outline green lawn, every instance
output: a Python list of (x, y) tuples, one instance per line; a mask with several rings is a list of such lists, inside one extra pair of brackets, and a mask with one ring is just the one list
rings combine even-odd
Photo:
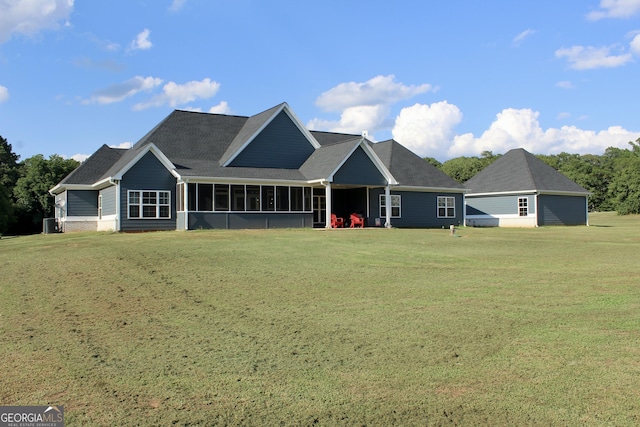
[(67, 426), (200, 425), (561, 425), (566, 426), (639, 425), (640, 417), (640, 217), (606, 214), (591, 214), (591, 227), (553, 227), (533, 229), (459, 229), (453, 238), (448, 231), (395, 229), (206, 231), (133, 234), (84, 233), (0, 239), (0, 405), (64, 405)]

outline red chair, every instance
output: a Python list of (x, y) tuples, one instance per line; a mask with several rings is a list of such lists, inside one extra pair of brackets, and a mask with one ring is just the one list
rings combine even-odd
[(359, 215), (353, 212), (350, 216), (350, 227), (353, 228), (358, 227), (363, 228), (364, 226), (364, 218)]
[(344, 227), (344, 218), (338, 217), (334, 214), (332, 212), (331, 217), (331, 228), (340, 228)]

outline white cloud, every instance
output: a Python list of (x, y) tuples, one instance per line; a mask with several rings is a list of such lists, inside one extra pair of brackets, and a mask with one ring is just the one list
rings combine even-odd
[(7, 101), (9, 98), (9, 93), (8, 88), (4, 87), (5, 86), (0, 85), (0, 103)]
[(99, 104), (108, 104), (121, 101), (142, 91), (149, 91), (162, 83), (162, 79), (153, 77), (147, 77), (135, 76), (135, 77), (124, 82), (110, 86), (93, 94), (90, 99), (83, 101), (83, 103), (88, 104), (96, 103)]
[(153, 45), (149, 39), (150, 33), (150, 29), (145, 29), (138, 34), (134, 40), (130, 43), (129, 47), (129, 51), (142, 50), (146, 50), (150, 49)]
[(528, 29), (520, 33), (512, 40), (512, 44), (515, 46), (519, 46), (525, 39), (531, 36), (536, 33), (536, 31), (531, 29)]
[[(228, 105), (227, 101), (222, 101), (217, 105), (213, 105), (215, 106), (210, 107), (207, 113), (214, 114), (230, 114), (231, 110)], [(199, 107), (188, 106), (179, 108), (182, 110), (196, 112), (203, 112), (203, 109)]]
[(395, 81), (395, 75), (387, 76), (377, 76), (365, 82), (352, 82), (342, 83), (323, 93), (316, 99), (316, 104), (325, 111), (340, 112), (340, 120), (327, 120), (315, 118), (308, 123), (308, 127), (314, 129), (359, 134), (364, 130), (370, 131), (370, 135), (377, 130), (390, 127), (392, 123), (389, 116), (391, 105), (400, 101), (408, 99), (420, 94), (435, 90), (430, 84), (414, 85), (406, 85)]
[(186, 2), (186, 0), (173, 0), (169, 8), (169, 11), (173, 12), (177, 12), (182, 9), (182, 8)]
[(635, 54), (639, 56), (640, 56), (640, 34), (636, 34), (630, 43), (630, 50)]
[(85, 154), (75, 154), (71, 156), (69, 157), (79, 162), (83, 162), (91, 155)]
[(342, 112), (339, 121), (333, 121), (318, 119), (313, 119), (308, 123), (307, 128), (315, 130), (324, 130), (334, 132), (360, 134), (365, 130), (369, 131), (371, 136), (369, 139), (373, 139), (372, 133), (380, 128), (388, 117), (390, 112), (389, 108), (385, 105), (363, 105), (345, 108)]
[(220, 84), (207, 78), (200, 81), (192, 81), (181, 85), (174, 82), (169, 82), (163, 86), (163, 93), (155, 96), (149, 101), (139, 103), (134, 106), (134, 110), (140, 110), (152, 107), (157, 107), (167, 105), (174, 107), (194, 101), (198, 99), (207, 99), (213, 97), (219, 91)]
[(565, 89), (571, 89), (575, 88), (575, 85), (570, 81), (560, 81), (556, 83), (556, 87), (557, 87)]
[(227, 114), (231, 113), (231, 109), (228, 105), (227, 101), (223, 101), (216, 105), (211, 107), (208, 111), (209, 113), (216, 114)]
[(447, 152), (447, 159), (464, 155), (478, 155), (483, 151), (491, 151), (495, 153), (504, 153), (511, 149), (521, 147), (535, 154), (556, 154), (562, 152), (581, 154), (596, 154), (604, 152), (607, 147), (614, 146), (624, 148), (629, 141), (635, 140), (640, 137), (640, 133), (626, 130), (619, 126), (612, 126), (605, 130), (595, 131), (581, 129), (574, 126), (564, 126), (557, 128), (542, 129), (538, 119), (540, 113), (527, 109), (505, 109), (496, 116), (496, 120), (492, 123), (487, 131), (477, 138), (470, 134), (455, 136)]
[(122, 142), (122, 143), (115, 145), (109, 145), (110, 148), (114, 148), (127, 149), (131, 148), (134, 145), (130, 142)]
[(0, 0), (0, 43), (4, 43), (11, 38), (12, 34), (23, 34), (29, 36), (33, 36), (43, 30), (50, 29), (60, 29), (60, 21), (67, 21), (73, 10), (74, 0)]
[(587, 19), (592, 20), (599, 20), (605, 18), (628, 18), (640, 12), (640, 0), (601, 0), (599, 5), (600, 9), (591, 12), (587, 14)]
[(611, 52), (615, 49), (620, 50), (619, 46), (601, 47), (598, 48), (590, 46), (586, 47), (582, 46), (573, 46), (570, 48), (564, 48), (556, 50), (555, 55), (558, 58), (566, 58), (573, 69), (582, 70), (598, 68), (610, 68), (622, 66), (634, 59), (630, 53), (622, 53), (618, 55), (612, 55)]
[(458, 107), (445, 101), (441, 101), (430, 105), (418, 104), (402, 109), (396, 119), (392, 134), (394, 139), (422, 157), (441, 157), (446, 156), (454, 133), (454, 128), (462, 119), (462, 113)]
[(408, 99), (419, 94), (432, 90), (432, 86), (428, 84), (424, 84), (417, 86), (413, 85), (407, 86), (401, 83), (395, 82), (395, 75), (389, 75), (387, 76), (377, 76), (363, 83), (350, 82), (346, 83), (342, 83), (320, 95), (316, 101), (316, 105), (326, 111), (341, 111), (347, 108), (358, 106), (390, 105), (401, 100)]

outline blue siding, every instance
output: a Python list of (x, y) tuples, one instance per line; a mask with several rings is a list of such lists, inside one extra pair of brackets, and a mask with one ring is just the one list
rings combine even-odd
[[(143, 158), (138, 161), (123, 177), (121, 184), (120, 198), (121, 202), (121, 231), (127, 231), (160, 230), (176, 230), (176, 179), (150, 151)], [(128, 190), (150, 190), (171, 191), (171, 219), (128, 219)]]
[(267, 126), (233, 161), (230, 165), (240, 167), (252, 167), (298, 169), (315, 149), (286, 113), (282, 110)]
[(358, 147), (341, 167), (334, 175), (333, 183), (340, 184), (363, 185), (385, 185), (386, 181), (384, 177), (377, 168), (361, 147)]
[(67, 216), (98, 216), (98, 190), (68, 190), (67, 195), (66, 208)]
[(100, 191), (100, 195), (102, 195), (102, 216), (109, 215), (116, 215), (116, 187), (112, 186), (104, 189)]
[[(463, 220), (463, 195), (459, 193), (443, 193), (396, 191), (391, 190), (391, 195), (401, 195), (401, 218), (391, 218), (391, 223), (393, 227), (439, 228), (462, 224)], [(455, 217), (451, 218), (437, 218), (437, 200), (438, 196), (455, 197)], [(379, 189), (372, 189), (370, 192), (370, 213), (371, 217), (368, 220), (368, 225), (373, 226), (375, 223), (375, 218), (380, 217), (379, 196), (385, 193), (383, 188)], [(384, 224), (384, 218), (381, 218), (381, 224)]]
[(189, 229), (195, 230), (200, 229), (254, 229), (277, 228), (302, 228), (306, 227), (311, 228), (313, 225), (313, 213), (219, 213), (191, 212), (189, 215)]
[(535, 195), (531, 194), (529, 195), (490, 196), (474, 197), (467, 196), (466, 201), (467, 205), (466, 210), (466, 215), (518, 215), (519, 211), (518, 206), (518, 199), (521, 197), (528, 197), (528, 209), (529, 215), (535, 214)]
[(540, 195), (538, 198), (539, 214), (538, 221), (539, 225), (586, 225), (587, 221), (587, 201), (585, 196), (568, 196), (546, 195)]

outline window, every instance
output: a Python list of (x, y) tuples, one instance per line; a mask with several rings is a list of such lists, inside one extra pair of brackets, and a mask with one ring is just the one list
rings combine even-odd
[[(391, 205), (391, 218), (397, 218), (401, 217), (401, 195), (390, 195)], [(380, 195), (380, 218), (386, 218), (386, 199), (385, 195)]]
[[(185, 208), (185, 199), (188, 199), (188, 211), (213, 212), (312, 212), (312, 188), (299, 186), (247, 185), (236, 184), (182, 183), (176, 186), (177, 207), (180, 212)], [(144, 203), (135, 199), (136, 195), (131, 195), (133, 201), (130, 208), (130, 217), (140, 217)], [(146, 215), (153, 216), (156, 211), (151, 207), (162, 203), (149, 201)], [(137, 197), (142, 197), (141, 192), (137, 191)]]
[(303, 188), (304, 194), (304, 211), (308, 211), (306, 212), (312, 211), (312, 191), (310, 187), (305, 187)]
[(232, 201), (232, 211), (245, 211), (245, 185), (231, 185)]
[(214, 192), (215, 208), (216, 211), (229, 211), (229, 185), (216, 184), (214, 188), (215, 194)]
[(98, 219), (102, 219), (102, 196), (101, 193), (98, 197)]
[(526, 197), (519, 197), (518, 200), (518, 210), (519, 216), (528, 216), (528, 198)]
[(197, 192), (198, 196), (198, 211), (213, 211), (213, 184), (198, 184), (198, 188)]
[(303, 188), (301, 187), (291, 187), (290, 190), (291, 205), (290, 206), (291, 211), (304, 211)]
[(140, 218), (140, 191), (132, 191), (128, 193), (128, 198), (129, 218)]
[(285, 186), (276, 186), (276, 211), (290, 211), (289, 204), (289, 187)]
[(438, 196), (437, 201), (437, 206), (438, 210), (437, 213), (437, 217), (442, 218), (455, 218), (455, 197)]
[(170, 218), (171, 214), (170, 203), (170, 191), (128, 191), (128, 217), (134, 219), (138, 218), (151, 219)]
[(197, 209), (197, 184), (193, 183), (189, 183), (188, 186), (188, 210), (191, 211), (196, 211)]
[(246, 185), (246, 211), (260, 211), (260, 186), (250, 185)]
[(262, 211), (273, 211), (275, 208), (275, 203), (274, 186), (262, 186)]

